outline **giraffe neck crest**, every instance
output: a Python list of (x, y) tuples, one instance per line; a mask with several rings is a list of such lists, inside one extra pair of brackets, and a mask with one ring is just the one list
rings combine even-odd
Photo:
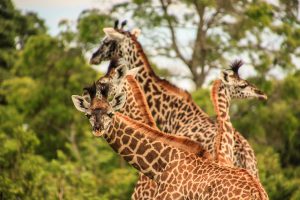
[(211, 98), (213, 103), (214, 109), (217, 115), (219, 121), (220, 120), (228, 121), (230, 120), (229, 111), (230, 97), (228, 93), (222, 84), (222, 82), (221, 80), (217, 80), (215, 81), (214, 81), (211, 92)]
[(221, 80), (216, 80), (213, 85), (211, 92), (211, 96), (214, 106), (215, 111), (217, 115), (217, 134), (215, 137), (215, 160), (226, 165), (232, 165), (234, 161), (233, 159), (234, 145), (234, 129), (231, 123), (229, 115), (229, 107), (230, 97), (228, 92), (223, 84)]
[(149, 138), (153, 140), (162, 142), (166, 145), (180, 149), (189, 153), (192, 153), (204, 158), (210, 158), (210, 154), (202, 147), (200, 143), (197, 142), (184, 137), (167, 134), (166, 134), (158, 130), (146, 125), (142, 123), (137, 122), (126, 116), (120, 113), (116, 113), (117, 117), (123, 120), (124, 121), (131, 127), (135, 130), (139, 130), (142, 134)]

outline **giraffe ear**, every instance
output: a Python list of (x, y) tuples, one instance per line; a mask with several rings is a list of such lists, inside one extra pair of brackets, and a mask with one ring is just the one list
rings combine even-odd
[(90, 103), (85, 100), (84, 97), (77, 95), (72, 95), (72, 100), (74, 104), (74, 105), (78, 111), (79, 110), (81, 112), (87, 112), (88, 109), (90, 105)]
[(134, 78), (138, 72), (142, 67), (135, 67), (135, 68), (128, 70), (127, 75), (132, 75)]
[(134, 28), (131, 32), (131, 34), (135, 36), (137, 39), (141, 33), (141, 30), (138, 28)]
[(91, 101), (91, 98), (88, 92), (85, 90), (82, 95), (82, 98), (88, 103), (92, 102)]
[(128, 71), (126, 66), (124, 65), (122, 65), (118, 67), (115, 72), (116, 72), (113, 78), (113, 84), (120, 84), (126, 76)]
[(120, 110), (124, 105), (126, 101), (126, 94), (123, 92), (120, 93), (115, 95), (115, 96), (110, 104), (114, 111)]
[(225, 84), (229, 84), (229, 77), (230, 79), (228, 72), (225, 70), (224, 69), (221, 73), (220, 77), (221, 81)]
[(122, 40), (125, 36), (117, 31), (113, 28), (109, 28), (111, 27), (107, 28), (104, 28), (103, 30), (106, 35), (107, 36), (113, 39), (118, 40)]

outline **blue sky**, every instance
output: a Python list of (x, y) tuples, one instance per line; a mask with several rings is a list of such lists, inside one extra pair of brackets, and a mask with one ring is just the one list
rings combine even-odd
[(39, 16), (45, 20), (50, 33), (54, 35), (58, 33), (58, 24), (61, 19), (67, 19), (75, 21), (81, 12), (86, 9), (94, 8), (98, 8), (104, 10), (109, 7), (111, 3), (115, 3), (125, 1), (123, 0), (12, 0), (17, 8), (23, 11), (33, 11), (37, 12)]

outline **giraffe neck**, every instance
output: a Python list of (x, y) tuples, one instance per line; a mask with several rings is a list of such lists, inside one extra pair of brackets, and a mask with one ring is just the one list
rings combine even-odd
[[(122, 53), (122, 58), (119, 58), (121, 63), (126, 65), (128, 69), (131, 69), (137, 67), (141, 68), (137, 74), (136, 78), (140, 85), (145, 95), (149, 108), (154, 119), (158, 127), (165, 132), (171, 132), (176, 134), (179, 130), (185, 126), (190, 127), (188, 124), (189, 120), (185, 116), (195, 117), (196, 116), (202, 119), (204, 118), (209, 120), (208, 115), (201, 110), (192, 100), (191, 96), (185, 91), (171, 84), (167, 81), (158, 77), (154, 72), (151, 67), (147, 58), (139, 42), (134, 39), (132, 39), (121, 50), (128, 53)], [(201, 129), (205, 127), (205, 124), (202, 124), (198, 127)], [(189, 133), (182, 133), (182, 135), (191, 136)], [(131, 48), (128, 51), (128, 45)]]
[(135, 38), (131, 37), (132, 38), (128, 38), (128, 40), (124, 45), (120, 47), (122, 53), (119, 54), (121, 55), (119, 58), (120, 62), (126, 64), (126, 65), (129, 70), (135, 68), (139, 67), (143, 68), (144, 71), (147, 71), (151, 73), (154, 73), (146, 56), (140, 44)]
[(148, 106), (144, 95), (143, 94), (139, 85), (133, 76), (127, 74), (126, 79), (122, 90), (126, 92), (127, 99), (125, 104), (124, 107), (119, 110), (119, 112), (135, 120), (148, 125), (151, 127), (156, 128), (155, 122), (152, 116)]
[(230, 120), (229, 111), (229, 107), (231, 98), (227, 87), (223, 84), (221, 80), (216, 80), (213, 85), (211, 95), (215, 111), (217, 115), (217, 128), (218, 126), (217, 134), (215, 138), (215, 158), (217, 162), (221, 162), (227, 164), (232, 165), (233, 161), (234, 143), (234, 129)]
[(190, 153), (195, 154), (201, 157), (209, 159), (210, 155), (196, 142), (185, 138), (172, 136), (165, 134), (142, 123), (136, 121), (120, 113), (117, 113), (112, 120), (111, 125), (104, 135), (105, 139), (114, 150), (120, 155), (130, 164), (138, 170), (153, 180), (163, 172), (168, 164), (180, 158), (180, 156)]

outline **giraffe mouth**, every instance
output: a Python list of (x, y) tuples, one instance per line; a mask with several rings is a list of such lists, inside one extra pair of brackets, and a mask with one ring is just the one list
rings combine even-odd
[(104, 132), (104, 130), (94, 130), (93, 133), (94, 136), (99, 137), (103, 136)]
[(267, 95), (262, 95), (258, 97), (260, 98), (258, 99), (263, 100), (267, 100), (268, 99)]
[(267, 95), (263, 94), (259, 94), (258, 97), (259, 100), (267, 100), (268, 99)]
[(259, 100), (267, 100), (268, 99), (267, 95), (263, 93), (263, 92), (259, 90), (255, 90), (255, 92)]

